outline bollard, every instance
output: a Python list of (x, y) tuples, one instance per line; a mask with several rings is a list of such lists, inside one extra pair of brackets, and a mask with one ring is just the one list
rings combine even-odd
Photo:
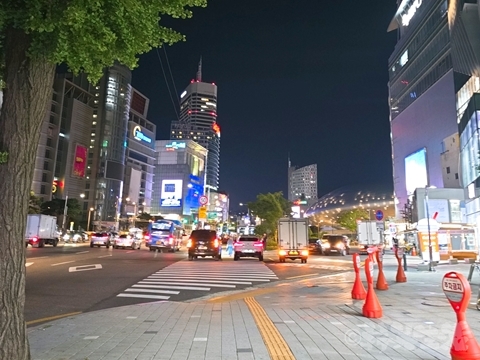
[(407, 257), (405, 253), (403, 255), (403, 261), (404, 271), (407, 271)]
[(377, 249), (376, 256), (379, 271), (376, 285), (376, 289), (381, 290), (388, 290), (389, 287), (384, 274), (383, 271), (383, 255), (381, 251), (382, 250)]
[(365, 262), (365, 269), (367, 280), (368, 285), (366, 299), (362, 309), (362, 312), (365, 317), (372, 318), (378, 318), (382, 317), (383, 313), (382, 308), (376, 295), (374, 290), (373, 283), (373, 269), (374, 265), (370, 258), (367, 258)]
[(442, 288), (446, 296), (457, 316), (457, 323), (451, 348), (450, 353), (452, 360), (471, 360), (480, 359), (480, 348), (466, 320), (466, 310), (469, 304), (471, 293), (471, 289), (469, 283), (462, 274), (455, 272), (451, 272), (444, 275), (442, 282)]
[(473, 273), (475, 268), (475, 264), (471, 264), (470, 269), (468, 275), (467, 281), (470, 283), (472, 279)]
[(404, 256), (404, 250), (401, 248), (396, 247), (395, 250), (395, 257), (397, 258), (398, 266), (396, 277), (396, 282), (406, 282), (407, 280), (404, 271), (402, 267), (402, 260)]
[(360, 257), (358, 253), (356, 253), (352, 255), (352, 256), (355, 273), (355, 279), (353, 287), (351, 293), (352, 299), (360, 300), (364, 300), (366, 297), (366, 291), (363, 284), (361, 280), (360, 269)]

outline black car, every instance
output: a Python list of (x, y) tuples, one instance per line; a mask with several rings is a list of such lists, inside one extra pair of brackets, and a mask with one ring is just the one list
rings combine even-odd
[(221, 258), (222, 245), (221, 241), (217, 236), (216, 231), (212, 230), (194, 230), (191, 234), (187, 244), (188, 252), (188, 260), (191, 261), (199, 257), (203, 258), (207, 256), (210, 257), (210, 256), (216, 260), (220, 260)]
[(336, 254), (343, 255), (341, 256), (349, 255), (350, 251), (349, 240), (347, 236), (341, 235), (324, 235), (318, 242), (321, 249), (321, 253), (325, 255)]

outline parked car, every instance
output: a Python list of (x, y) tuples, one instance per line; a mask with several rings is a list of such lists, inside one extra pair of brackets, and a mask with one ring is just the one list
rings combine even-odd
[(95, 246), (104, 246), (108, 249), (109, 248), (111, 243), (111, 239), (109, 233), (105, 232), (97, 232), (92, 234), (90, 244), (91, 249)]
[(130, 234), (123, 234), (125, 235), (120, 235), (115, 238), (114, 243), (113, 245), (114, 249), (122, 248), (124, 249), (129, 248), (136, 249), (140, 249), (141, 244), (142, 240), (139, 238)]
[(191, 234), (187, 244), (188, 252), (188, 260), (191, 261), (200, 257), (211, 257), (216, 260), (221, 260), (221, 255), (222, 247), (221, 240), (217, 236), (216, 231), (212, 230), (207, 230), (204, 229), (200, 230), (194, 230)]
[(255, 257), (259, 259), (259, 261), (263, 261), (264, 244), (261, 238), (254, 236), (243, 235), (236, 239), (233, 245), (234, 247), (234, 261), (238, 260), (242, 257)]
[(321, 249), (321, 253), (325, 255), (336, 254), (343, 255), (341, 256), (349, 255), (350, 252), (349, 239), (346, 235), (325, 235), (318, 241)]

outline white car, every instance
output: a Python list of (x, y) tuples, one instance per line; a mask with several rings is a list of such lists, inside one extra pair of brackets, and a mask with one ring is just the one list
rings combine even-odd
[(92, 248), (95, 246), (104, 246), (108, 249), (110, 246), (110, 238), (109, 234), (105, 232), (104, 233), (96, 232), (98, 233), (94, 233), (91, 237), (90, 246)]
[(114, 249), (122, 248), (125, 249), (125, 248), (140, 249), (141, 243), (141, 239), (135, 236), (129, 235), (121, 235), (115, 238), (114, 246), (113, 244)]

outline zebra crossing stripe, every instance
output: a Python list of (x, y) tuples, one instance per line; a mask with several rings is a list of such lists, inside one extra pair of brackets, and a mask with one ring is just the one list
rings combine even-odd
[[(246, 285), (251, 285), (252, 283), (253, 282), (241, 281), (230, 281), (218, 280), (214, 280), (210, 278), (208, 280), (192, 279), (182, 279), (175, 277), (174, 281), (181, 282), (192, 282), (201, 284), (202, 283), (212, 283), (225, 284)], [(168, 281), (172, 280), (172, 279), (168, 277), (156, 276), (151, 276), (144, 280), (153, 281)]]
[[(149, 276), (149, 278), (153, 278), (164, 277), (168, 279), (170, 279), (174, 277), (176, 279), (203, 279), (206, 277), (201, 275), (195, 276), (176, 275), (172, 275), (160, 276), (163, 274), (153, 275)], [(238, 278), (234, 277), (236, 278), (232, 278), (232, 280), (242, 281), (261, 282), (270, 282), (270, 279), (266, 279), (250, 278)], [(223, 277), (208, 277), (209, 280), (229, 280), (229, 278)]]
[(132, 293), (132, 294), (125, 293), (121, 293), (116, 296), (118, 297), (140, 298), (151, 299), (163, 300), (167, 300), (171, 297), (169, 296), (154, 295), (144, 294), (136, 294)]
[(144, 288), (165, 289), (183, 290), (202, 291), (208, 291), (212, 290), (208, 287), (195, 287), (187, 286), (187, 284), (184, 285), (186, 286), (173, 286), (154, 284), (156, 285), (151, 285), (151, 283), (146, 283), (142, 282), (145, 284), (136, 284), (131, 286), (134, 288)]
[[(202, 285), (210, 287), (216, 287), (235, 288), (236, 286), (237, 285), (221, 284), (207, 283), (203, 283), (198, 285)], [(168, 284), (175, 285), (184, 285), (187, 283), (183, 282), (179, 282), (175, 281), (174, 282), (166, 281), (155, 281), (155, 284), (164, 285), (170, 285)], [(154, 282), (152, 281), (146, 282), (144, 281), (140, 281), (139, 284), (152, 283)], [(192, 282), (196, 283), (198, 282), (194, 281)]]

